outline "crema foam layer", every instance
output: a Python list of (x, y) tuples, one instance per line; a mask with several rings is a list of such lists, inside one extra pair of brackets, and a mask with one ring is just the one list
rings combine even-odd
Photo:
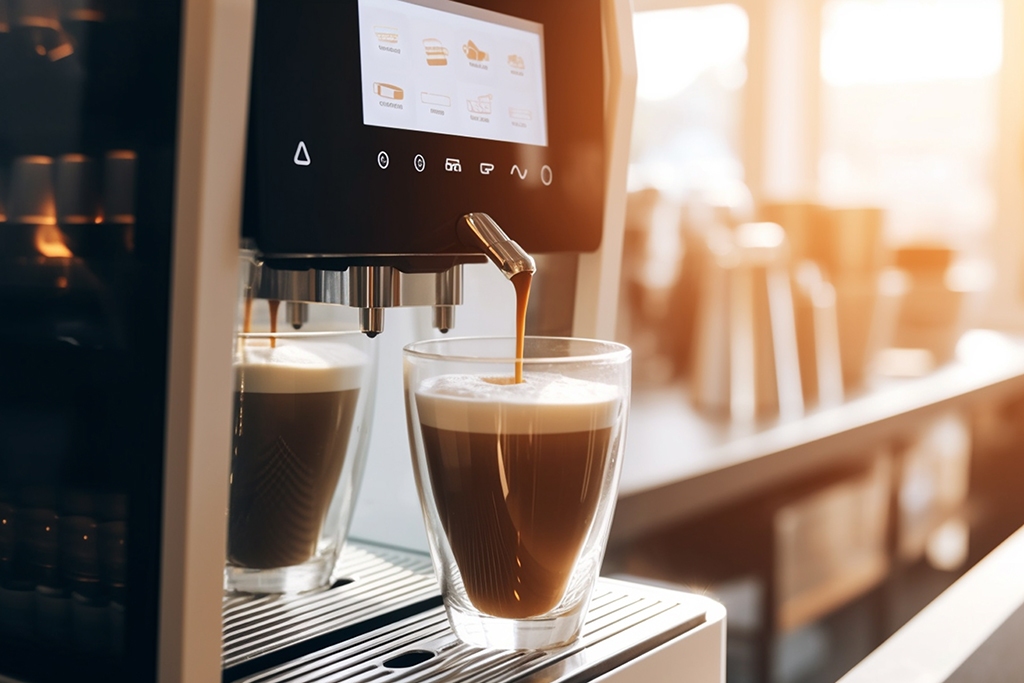
[(426, 426), (446, 430), (475, 433), (538, 434), (575, 433), (610, 427), (617, 421), (621, 407), (621, 392), (617, 386), (549, 373), (525, 373), (523, 382), (518, 384), (478, 375), (443, 375), (425, 380), (415, 393), (420, 422)]
[(267, 339), (246, 339), (237, 354), (235, 364), (236, 390), (247, 392), (288, 394), (342, 391), (360, 388), (364, 368), (368, 361), (366, 354), (352, 346), (328, 339), (320, 340), (305, 339), (298, 341), (279, 337), (276, 347), (271, 348)]

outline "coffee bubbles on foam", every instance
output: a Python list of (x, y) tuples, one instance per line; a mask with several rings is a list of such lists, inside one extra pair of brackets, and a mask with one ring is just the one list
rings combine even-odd
[(235, 363), (237, 389), (257, 393), (310, 393), (351, 390), (359, 388), (363, 371), (368, 362), (366, 354), (352, 346), (325, 341), (321, 342), (305, 340), (300, 344), (292, 343), (288, 338), (279, 339), (276, 347), (271, 347), (268, 339), (248, 339), (239, 351)]
[(549, 373), (525, 373), (523, 383), (509, 383), (504, 380), (475, 375), (443, 375), (425, 380), (416, 393), (420, 422), (425, 425), (441, 429), (479, 433), (570, 433), (610, 427), (616, 422), (621, 404), (621, 392), (617, 386)]

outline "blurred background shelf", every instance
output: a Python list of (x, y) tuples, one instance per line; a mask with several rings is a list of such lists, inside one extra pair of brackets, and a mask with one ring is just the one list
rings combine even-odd
[(728, 680), (786, 683), (833, 683), (1024, 523), (1024, 465), (1018, 454), (1024, 436), (1024, 339), (980, 328), (962, 335), (953, 359), (915, 378), (872, 377), (835, 406), (809, 407), (800, 417), (765, 417), (746, 421), (698, 408), (684, 381), (635, 388), (620, 493), (603, 572), (711, 594), (729, 609)]
[(750, 495), (850, 460), (870, 458), (872, 446), (894, 439), (909, 438), (917, 426), (947, 410), (963, 408), (1024, 393), (1024, 340), (988, 330), (972, 330), (965, 334), (958, 345), (956, 359), (922, 377), (906, 379), (879, 379), (837, 406), (813, 409), (797, 419), (771, 418), (745, 424), (709, 416), (694, 408), (683, 383), (634, 391), (619, 498), (610, 538), (613, 546), (667, 525), (700, 516)]

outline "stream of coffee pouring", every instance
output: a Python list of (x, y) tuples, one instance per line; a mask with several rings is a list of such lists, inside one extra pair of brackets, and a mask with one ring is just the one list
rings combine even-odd
[(534, 259), (504, 233), (494, 220), (487, 213), (475, 212), (462, 216), (458, 223), (457, 231), (459, 239), (466, 245), (480, 250), (491, 260), (512, 283), (515, 288), (517, 301), (516, 320), (516, 350), (515, 383), (522, 383), (526, 315), (531, 285), (536, 266)]

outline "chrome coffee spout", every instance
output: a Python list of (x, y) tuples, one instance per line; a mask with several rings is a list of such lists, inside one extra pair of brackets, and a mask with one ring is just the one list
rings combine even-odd
[(458, 223), (457, 230), (458, 237), (463, 244), (483, 252), (502, 272), (509, 279), (522, 272), (536, 272), (535, 260), (515, 242), (509, 238), (487, 213), (475, 212), (462, 216)]
[(342, 305), (359, 308), (360, 329), (372, 338), (383, 331), (385, 309), (402, 306), (433, 306), (435, 325), (445, 333), (454, 325), (454, 307), (462, 303), (462, 265), (456, 265), (433, 272), (406, 273), (392, 266), (350, 266), (343, 270), (312, 268), (304, 270), (291, 270), (269, 267), (252, 253), (243, 251), (243, 263), (251, 272), (246, 279), (248, 291), (241, 296), (284, 301), (287, 321), (298, 330), (309, 320), (309, 303)]

